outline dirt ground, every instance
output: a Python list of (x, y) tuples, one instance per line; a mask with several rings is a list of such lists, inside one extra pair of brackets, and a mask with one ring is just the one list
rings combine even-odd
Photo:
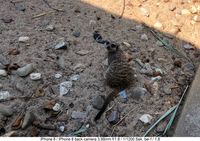
[[(46, 0), (48, 3), (43, 0), (29, 0), (23, 1), (15, 0), (0, 0), (0, 62), (7, 60), (7, 66), (0, 66), (0, 69), (5, 69), (8, 74), (6, 77), (0, 75), (0, 83), (2, 87), (0, 91), (8, 91), (13, 98), (9, 100), (1, 101), (1, 105), (9, 106), (12, 110), (11, 116), (6, 116), (0, 112), (1, 129), (0, 134), (3, 135), (12, 131), (16, 131), (13, 136), (66, 136), (86, 125), (88, 129), (79, 136), (143, 136), (145, 132), (159, 117), (176, 104), (177, 104), (186, 86), (191, 84), (200, 60), (200, 54), (197, 48), (199, 44), (199, 34), (200, 20), (193, 21), (194, 16), (200, 16), (200, 3), (187, 0), (178, 2), (162, 0), (139, 0), (135, 3), (131, 0), (126, 0), (123, 18), (119, 18), (123, 8), (123, 1), (114, 2), (113, 0), (109, 1), (87, 0), (80, 1), (68, 0)], [(133, 57), (132, 65), (135, 71), (135, 82), (133, 86), (127, 90), (128, 101), (123, 103), (122, 98), (118, 97), (108, 106), (113, 108), (105, 113), (96, 124), (93, 120), (98, 110), (92, 107), (92, 102), (95, 96), (100, 95), (106, 95), (112, 91), (109, 87), (105, 86), (104, 80), (104, 75), (107, 67), (105, 63), (106, 57), (106, 50), (102, 45), (97, 43), (93, 38), (93, 31), (99, 31), (103, 38), (118, 43), (124, 51), (131, 53)], [(31, 80), (29, 74), (25, 77), (20, 77), (12, 66), (14, 63), (21, 67), (33, 62), (34, 68), (33, 72), (42, 73), (42, 79), (37, 81)], [(79, 74), (81, 79), (72, 82), (73, 85), (69, 93), (59, 98), (59, 84), (65, 81), (69, 81), (71, 76)], [(139, 60), (161, 71), (152, 75), (141, 73), (141, 66), (134, 60)], [(189, 59), (189, 61), (175, 52), (167, 49), (159, 43), (157, 38), (150, 31), (155, 30), (155, 33)], [(114, 126), (109, 123), (107, 119), (110, 113), (115, 110), (118, 111), (121, 120), (128, 113), (129, 113), (118, 125)], [(61, 112), (55, 115), (51, 110), (45, 110), (44, 106), (49, 104), (48, 101), (56, 102), (61, 105)], [(135, 87), (140, 87), (144, 88), (149, 92), (142, 98), (137, 99), (133, 92)], [(24, 129), (20, 128), (26, 112), (31, 112), (34, 116), (34, 120), (29, 119), (28, 127)], [(54, 49), (55, 44), (60, 38), (64, 38), (68, 44), (66, 49)], [(86, 119), (75, 119), (71, 116), (73, 111), (87, 112)], [(150, 124), (145, 124), (138, 119), (145, 114), (150, 114), (152, 117)], [(192, 5), (197, 6), (197, 12), (188, 13), (186, 9), (190, 10)], [(24, 42), (17, 41), (22, 36), (28, 36), (30, 39)], [(161, 80), (149, 83), (156, 76), (161, 76)], [(159, 132), (157, 127), (149, 136), (155, 136)], [(65, 127), (65, 131), (61, 132), (56, 128), (62, 125)], [(56, 79), (54, 76), (58, 73), (62, 74), (62, 78)], [(46, 29), (51, 24), (55, 29)], [(51, 8), (62, 9), (65, 11), (58, 11)], [(145, 7), (149, 11), (141, 10), (141, 7)], [(154, 25), (158, 19), (161, 24)], [(175, 23), (175, 27), (167, 22)], [(191, 61), (196, 65), (193, 69)], [(160, 30), (160, 32), (154, 29), (154, 26)], [(169, 7), (173, 4), (177, 8)], [(189, 50), (184, 46), (191, 47)], [(130, 11), (136, 7), (134, 12)], [(17, 116), (20, 120), (16, 122)], [(14, 126), (14, 122), (19, 124)], [(172, 132), (167, 135), (172, 136)], [(76, 35), (79, 31), (80, 36)]]

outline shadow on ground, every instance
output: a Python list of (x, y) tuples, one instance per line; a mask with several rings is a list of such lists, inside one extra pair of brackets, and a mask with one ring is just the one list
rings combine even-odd
[[(14, 96), (31, 96), (39, 87), (43, 86), (44, 95), (37, 98), (32, 98), (26, 101), (22, 99), (16, 99), (0, 103), (12, 107), (14, 112), (12, 116), (6, 118), (1, 115), (1, 121), (6, 133), (13, 130), (12, 125), (17, 115), (23, 110), (33, 112), (37, 120), (45, 124), (59, 126), (64, 123), (65, 131), (62, 133), (57, 130), (47, 130), (31, 125), (24, 130), (19, 127), (16, 131), (15, 136), (66, 136), (70, 133), (77, 130), (83, 125), (89, 124), (89, 129), (80, 136), (142, 136), (149, 127), (149, 124), (142, 123), (139, 119), (143, 114), (150, 114), (153, 118), (151, 122), (152, 123), (178, 102), (186, 85), (190, 85), (193, 79), (196, 69), (191, 66), (191, 60), (197, 68), (200, 57), (198, 50), (194, 48), (189, 50), (182, 47), (189, 42), (163, 32), (157, 32), (154, 28), (148, 27), (134, 20), (125, 18), (119, 18), (119, 16), (83, 2), (70, 0), (48, 1), (52, 7), (64, 9), (64, 12), (58, 12), (51, 9), (43, 0), (36, 1), (26, 0), (14, 4), (9, 1), (0, 1), (0, 16), (2, 19), (0, 22), (0, 50), (2, 55), (9, 60), (10, 64), (17, 63), (20, 67), (30, 63), (34, 63), (35, 71), (42, 73), (42, 80), (37, 81), (33, 81), (29, 77), (20, 77), (13, 72), (7, 77), (2, 77), (0, 82), (3, 86), (2, 90), (7, 90)], [(109, 105), (114, 107), (102, 117), (99, 122), (95, 123), (93, 119), (97, 112), (97, 110), (91, 107), (93, 99), (96, 95), (107, 95), (112, 90), (104, 85), (104, 74), (106, 70), (105, 60), (106, 58), (106, 51), (101, 44), (96, 43), (92, 37), (93, 31), (99, 31), (103, 38), (117, 43), (121, 45), (122, 49), (131, 53), (134, 59), (140, 59), (143, 63), (147, 63), (156, 68), (160, 68), (163, 73), (161, 80), (157, 81), (152, 84), (148, 84), (153, 76), (146, 75), (141, 73), (141, 67), (133, 60), (133, 66), (136, 72), (136, 80), (135, 84), (127, 93), (129, 99), (127, 103), (123, 103), (119, 97)], [(56, 89), (61, 82), (68, 80), (74, 74), (80, 74), (80, 80), (73, 82), (73, 86), (69, 94), (61, 98), (58, 97), (59, 93)], [(62, 113), (56, 117), (52, 117), (52, 113), (43, 109), (48, 100), (53, 100), (62, 104)], [(134, 109), (113, 131), (113, 126), (109, 124), (107, 118), (112, 111), (117, 110), (121, 118)], [(174, 46), (180, 53), (190, 59), (189, 61), (174, 52), (167, 49), (159, 43), (157, 38), (151, 32), (152, 29), (159, 37), (169, 44)], [(63, 37), (71, 44), (64, 50), (56, 50), (52, 49), (58, 39)], [(143, 99), (137, 99), (133, 94), (134, 87), (142, 87), (147, 89), (149, 93)], [(73, 119), (70, 114), (74, 111), (88, 112), (86, 120)], [(27, 36), (31, 38), (26, 43), (19, 43), (17, 39), (21, 36)], [(149, 136), (156, 136), (162, 129), (163, 122), (162, 125), (156, 128)], [(17, 55), (9, 55), (8, 51), (14, 48), (15, 48), (21, 53)], [(52, 25), (56, 28), (50, 32), (46, 30), (47, 25)], [(20, 11), (19, 7), (17, 8), (16, 4), (21, 4), (25, 7), (25, 11)], [(62, 77), (58, 80), (53, 76), (57, 73), (61, 73)], [(80, 32), (80, 37), (76, 37), (72, 34)], [(44, 14), (36, 18), (32, 18), (40, 13)], [(13, 20), (7, 24), (5, 18)], [(167, 135), (172, 136), (173, 128)], [(103, 6), (107, 3), (101, 3)], [(115, 11), (121, 11), (120, 8)]]

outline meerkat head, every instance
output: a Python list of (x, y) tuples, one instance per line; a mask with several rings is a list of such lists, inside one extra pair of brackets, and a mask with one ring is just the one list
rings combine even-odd
[(112, 43), (108, 44), (107, 43), (106, 47), (109, 53), (110, 52), (114, 52), (118, 51), (119, 47), (119, 45)]

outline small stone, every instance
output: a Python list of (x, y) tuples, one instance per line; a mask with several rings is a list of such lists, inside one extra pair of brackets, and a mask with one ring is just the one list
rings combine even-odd
[(74, 66), (73, 70), (78, 71), (76, 72), (80, 72), (84, 71), (85, 67), (86, 69), (86, 66), (80, 63), (79, 63), (75, 66)]
[(87, 114), (88, 113), (77, 111), (72, 111), (71, 117), (74, 119), (82, 119), (86, 118)]
[(132, 45), (127, 42), (123, 42), (124, 45), (129, 48), (132, 47), (130, 46)]
[(4, 70), (0, 69), (0, 76), (6, 77), (7, 76), (7, 72)]
[(113, 111), (108, 117), (108, 120), (110, 124), (116, 124), (119, 120), (120, 116), (119, 118), (119, 113), (117, 111)]
[(24, 117), (24, 119), (22, 125), (22, 129), (24, 129), (31, 125), (35, 118), (34, 114), (32, 112), (28, 111), (27, 111)]
[(188, 70), (194, 70), (195, 68), (195, 67), (192, 63), (188, 63), (184, 65), (184, 69), (185, 68)]
[(90, 20), (89, 25), (96, 25), (96, 21), (94, 20)]
[(143, 25), (139, 24), (140, 25), (136, 25), (135, 28), (136, 30), (140, 31), (144, 28)]
[(182, 9), (181, 12), (182, 15), (190, 15), (191, 14), (189, 10), (187, 9)]
[(31, 80), (40, 80), (41, 78), (41, 73), (31, 73), (30, 76)]
[(60, 82), (60, 87), (59, 92), (60, 90), (60, 96), (66, 95), (69, 91), (72, 86), (72, 82), (70, 81), (66, 81), (61, 83)]
[(157, 77), (152, 77), (150, 83), (154, 83), (153, 82), (161, 80), (163, 78), (160, 76), (155, 76)]
[(161, 47), (165, 45), (160, 41), (159, 40), (156, 42), (156, 46), (157, 44), (160, 48)]
[(139, 119), (141, 121), (146, 124), (151, 123), (151, 120), (154, 118), (152, 116), (148, 114), (146, 114), (142, 115)]
[(143, 7), (141, 7), (140, 10), (142, 15), (148, 17), (150, 16), (150, 14), (148, 10)]
[(59, 131), (63, 133), (65, 130), (65, 126), (61, 125), (63, 126), (59, 126)]
[(192, 14), (196, 14), (198, 12), (197, 8), (193, 5), (192, 5), (190, 10)]
[(128, 101), (128, 98), (125, 90), (123, 90), (119, 92), (119, 96), (122, 98), (122, 102), (124, 102), (124, 103)]
[(108, 59), (107, 59), (102, 62), (105, 66), (108, 66)]
[(0, 105), (0, 113), (4, 116), (12, 116), (13, 115), (13, 111), (10, 107), (2, 105)]
[(131, 92), (131, 96), (133, 99), (138, 100), (142, 99), (149, 94), (147, 90), (145, 88), (139, 87), (134, 88)]
[(172, 90), (171, 92), (171, 88), (170, 85), (164, 85), (163, 91), (167, 94), (169, 94), (167, 95), (171, 94)]
[(54, 48), (55, 49), (64, 49), (68, 46), (67, 45), (64, 38), (59, 38), (61, 39), (58, 39), (56, 44)]
[(18, 41), (21, 42), (27, 42), (30, 38), (27, 36), (22, 36), (20, 37), (19, 37)]
[(169, 10), (172, 11), (174, 11), (176, 9), (176, 5), (172, 4), (169, 6)]
[(88, 55), (86, 54), (91, 53), (87, 50), (81, 50), (75, 53), (81, 56)]
[(196, 15), (193, 17), (193, 21), (198, 22), (200, 22), (200, 16), (198, 15)]
[(16, 9), (20, 11), (25, 11), (26, 9), (24, 4), (20, 3), (16, 3), (15, 6)]
[(72, 35), (75, 37), (80, 37), (81, 33), (79, 31), (75, 31), (75, 33), (74, 31)]
[(141, 38), (143, 41), (147, 41), (148, 39), (147, 35), (146, 34), (142, 34), (141, 37)]
[(57, 73), (53, 76), (57, 79), (60, 79), (62, 76), (62, 74), (58, 73)]
[(86, 128), (89, 128), (91, 126), (88, 124), (87, 123)]
[(10, 16), (6, 16), (2, 18), (2, 21), (5, 23), (11, 23), (13, 20)]
[(59, 57), (58, 61), (58, 65), (63, 69), (65, 69), (67, 65), (65, 60), (64, 57), (60, 56), (62, 57)]
[(0, 62), (2, 66), (1, 67), (3, 68), (8, 65), (10, 64), (10, 63), (9, 59), (4, 56), (5, 55), (0, 54)]
[(70, 81), (76, 81), (80, 79), (80, 75), (74, 75), (70, 77)]
[(17, 69), (17, 74), (22, 77), (26, 76), (31, 73), (34, 69), (33, 64), (28, 64), (23, 67)]
[(9, 97), (11, 97), (9, 92), (7, 91), (0, 91), (0, 101), (3, 100), (7, 100), (11, 98)]
[(184, 44), (183, 47), (184, 48), (188, 50), (193, 49), (195, 48), (191, 45), (189, 44)]
[(104, 101), (104, 100), (103, 96), (99, 95), (95, 96), (92, 100), (92, 103), (93, 107), (99, 110), (103, 107)]
[(174, 27), (170, 29), (169, 32), (169, 33), (174, 34), (176, 34), (181, 31), (180, 30), (178, 27)]
[(154, 28), (159, 29), (163, 29), (163, 26), (161, 22), (158, 21), (154, 24)]
[(57, 103), (53, 106), (52, 110), (56, 112), (60, 111), (61, 107), (59, 103)]
[(55, 29), (53, 25), (48, 25), (46, 28), (47, 31), (53, 31)]

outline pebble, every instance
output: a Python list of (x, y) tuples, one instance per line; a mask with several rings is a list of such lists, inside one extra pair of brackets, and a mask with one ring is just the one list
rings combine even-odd
[(176, 27), (174, 27), (170, 29), (169, 32), (169, 33), (174, 34), (176, 34), (181, 31), (180, 28)]
[(134, 88), (131, 92), (131, 97), (136, 100), (144, 99), (143, 98), (143, 97), (148, 95), (148, 92), (145, 88), (141, 87), (138, 87)]
[(58, 73), (57, 73), (53, 76), (57, 79), (60, 79), (62, 76), (62, 74)]
[(20, 3), (16, 3), (15, 6), (16, 9), (20, 11), (25, 11), (26, 9), (24, 4)]
[(119, 120), (120, 119), (118, 111), (114, 111), (108, 116), (108, 120), (110, 124), (116, 124)]
[(41, 73), (31, 73), (30, 76), (31, 80), (40, 80), (41, 78)]
[(156, 41), (156, 45), (158, 45), (160, 47), (164, 46), (164, 45), (161, 41), (157, 40), (159, 41)]
[(143, 41), (147, 41), (148, 39), (147, 35), (146, 34), (142, 34), (141, 37), (141, 38)]
[(132, 45), (127, 42), (123, 42), (124, 45), (129, 48), (132, 47), (130, 46)]
[(7, 76), (7, 72), (4, 70), (0, 69), (0, 76), (4, 76), (3, 77)]
[(60, 111), (61, 107), (59, 103), (57, 103), (53, 106), (52, 110), (53, 108), (53, 111), (57, 112)]
[(143, 25), (139, 24), (140, 25), (136, 25), (135, 28), (136, 30), (140, 31), (144, 28)]
[(66, 81), (61, 83), (60, 84), (60, 89), (59, 87), (60, 95), (61, 96), (66, 95), (69, 91), (72, 86), (72, 82), (70, 81)]
[(119, 92), (120, 97), (122, 98), (122, 102), (127, 102), (128, 100), (128, 98), (125, 90), (123, 90)]
[(142, 15), (148, 17), (150, 16), (150, 14), (148, 10), (143, 7), (141, 7), (140, 10)]
[(163, 92), (164, 90), (165, 94), (169, 94), (168, 95), (172, 93), (171, 88), (171, 86), (169, 85), (164, 85)]
[(80, 79), (80, 75), (76, 74), (78, 75), (74, 75), (70, 77), (70, 81), (76, 81)]
[(95, 96), (92, 100), (92, 106), (97, 109), (99, 110), (103, 107), (104, 101), (104, 100), (103, 96), (99, 95)]
[(172, 4), (169, 6), (169, 10), (172, 11), (174, 11), (176, 9), (176, 5)]
[(87, 50), (81, 50), (75, 53), (81, 56), (88, 55), (86, 54), (91, 53)]
[(159, 29), (163, 29), (163, 26), (161, 22), (158, 21), (154, 24), (154, 28)]
[(31, 73), (34, 69), (33, 64), (28, 64), (23, 67), (17, 69), (17, 74), (22, 77), (26, 76)]
[(7, 91), (0, 91), (0, 101), (3, 100), (7, 100), (11, 97), (9, 92)]
[(67, 45), (64, 38), (59, 38), (61, 39), (58, 39), (56, 44), (54, 48), (55, 49), (63, 49), (67, 47)]
[(194, 70), (195, 68), (195, 67), (192, 63), (188, 63), (184, 65), (184, 69), (185, 68), (188, 70)]
[(139, 119), (141, 121), (146, 124), (151, 123), (151, 120), (154, 118), (152, 116), (148, 114), (146, 114), (142, 115)]
[(12, 116), (13, 115), (13, 111), (10, 107), (2, 105), (0, 105), (0, 113), (4, 116)]
[(189, 10), (187, 9), (182, 9), (181, 12), (182, 15), (190, 15), (191, 14)]
[(75, 33), (74, 31), (72, 35), (75, 37), (80, 37), (81, 33), (79, 31), (75, 31)]
[[(4, 65), (5, 66), (10, 64), (10, 63), (9, 59), (4, 56), (5, 55), (0, 54), (0, 61), (1, 65)], [(2, 67), (3, 67), (4, 66), (2, 66)]]
[(24, 117), (24, 119), (22, 125), (22, 129), (23, 129), (27, 128), (31, 123), (32, 125), (33, 120), (34, 122), (35, 117), (33, 113), (29, 111), (27, 111)]
[(72, 111), (71, 117), (74, 119), (82, 119), (86, 118), (87, 114), (88, 113), (77, 111)]
[(155, 76), (157, 77), (152, 77), (150, 83), (154, 83), (153, 82), (161, 80), (163, 78), (160, 76)]
[(27, 42), (30, 38), (27, 36), (22, 36), (20, 37), (19, 37), (18, 41), (21, 42)]
[(183, 48), (190, 50), (190, 49), (194, 49), (195, 48), (191, 45), (189, 44), (185, 44), (184, 43)]
[(192, 5), (190, 10), (192, 14), (196, 14), (198, 12), (197, 8), (193, 5)]
[(5, 23), (11, 23), (13, 20), (10, 16), (6, 16), (2, 18), (2, 21)]
[(105, 66), (108, 66), (108, 59), (107, 59), (102, 62)]
[(193, 17), (193, 21), (198, 22), (200, 22), (200, 16), (198, 15), (196, 15)]
[(86, 69), (86, 66), (80, 63), (79, 63), (75, 66), (74, 66), (73, 70), (78, 71), (76, 72), (80, 72), (84, 71), (85, 67)]
[(67, 65), (65, 60), (64, 57), (60, 56), (62, 57), (59, 57), (58, 61), (58, 65), (63, 69), (65, 69)]
[(61, 125), (60, 127), (59, 125), (59, 131), (63, 133), (65, 130), (65, 126)]
[(46, 28), (47, 31), (53, 31), (55, 29), (54, 25), (48, 25)]
[(96, 25), (96, 21), (94, 20), (90, 20), (89, 25)]

